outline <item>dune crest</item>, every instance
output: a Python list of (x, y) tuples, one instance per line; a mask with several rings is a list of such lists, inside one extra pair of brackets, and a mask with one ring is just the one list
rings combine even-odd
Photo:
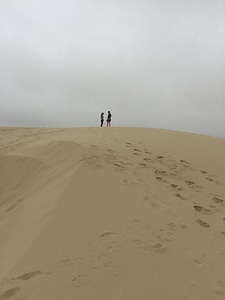
[(224, 247), (225, 231), (225, 140), (223, 139), (166, 130), (135, 128), (87, 128), (65, 129), (17, 128), (0, 128), (1, 135), (0, 148), (0, 290), (0, 300), (9, 299), (47, 300), (52, 299), (144, 299), (164, 300), (185, 299), (224, 299), (225, 295)]

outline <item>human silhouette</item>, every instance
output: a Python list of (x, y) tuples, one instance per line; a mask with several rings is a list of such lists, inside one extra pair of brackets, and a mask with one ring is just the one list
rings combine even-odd
[(112, 115), (110, 111), (108, 111), (107, 120), (107, 127), (110, 127), (111, 125), (111, 121)]
[(100, 116), (101, 121), (101, 125), (100, 125), (102, 128), (104, 121), (104, 113), (102, 112)]

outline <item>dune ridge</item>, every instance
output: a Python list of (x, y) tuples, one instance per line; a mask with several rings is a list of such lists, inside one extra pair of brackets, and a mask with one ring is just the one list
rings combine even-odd
[(66, 129), (28, 128), (1, 128), (0, 130), (1, 135), (0, 148), (0, 300), (9, 299), (16, 300), (21, 299), (152, 299), (156, 300), (181, 299), (193, 300), (206, 299), (225, 299), (225, 252), (224, 248), (225, 234), (225, 139), (166, 130), (137, 128), (84, 128)]

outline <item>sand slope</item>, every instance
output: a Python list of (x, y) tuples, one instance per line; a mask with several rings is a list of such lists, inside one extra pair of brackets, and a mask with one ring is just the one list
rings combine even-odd
[(117, 299), (190, 300), (225, 299), (225, 140), (217, 138), (165, 130), (134, 128), (87, 128), (65, 129), (11, 128), (0, 128), (0, 300), (10, 299), (14, 300), (103, 299)]

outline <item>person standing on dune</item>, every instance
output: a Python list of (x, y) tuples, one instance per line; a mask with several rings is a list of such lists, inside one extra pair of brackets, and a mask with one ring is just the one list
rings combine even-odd
[(111, 125), (111, 118), (112, 116), (110, 111), (108, 111), (107, 122), (107, 127), (110, 127)]
[(100, 125), (102, 128), (104, 121), (104, 113), (102, 112), (100, 116), (101, 120), (101, 125)]

